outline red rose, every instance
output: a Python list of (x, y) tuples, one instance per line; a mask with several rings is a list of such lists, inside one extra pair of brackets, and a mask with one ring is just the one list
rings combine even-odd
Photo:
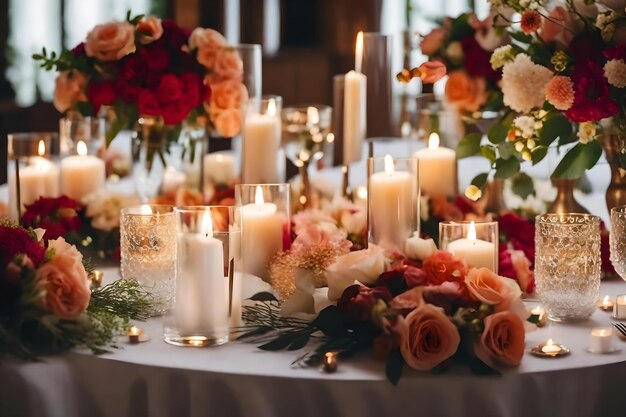
[(139, 92), (138, 99), (138, 110), (141, 115), (146, 115), (157, 116), (161, 115), (161, 109), (158, 101), (156, 95), (147, 89), (143, 89)]
[(89, 83), (88, 90), (88, 97), (93, 109), (93, 113), (97, 114), (99, 110), (102, 105), (106, 105), (108, 106), (113, 105), (116, 99), (116, 93), (112, 83), (107, 81), (101, 82), (93, 82)]
[(619, 110), (619, 105), (609, 95), (609, 85), (608, 81), (604, 76), (604, 71), (602, 67), (596, 63), (591, 61), (586, 61), (576, 65), (571, 77), (575, 90), (573, 105), (564, 113), (571, 121), (578, 122), (596, 121), (616, 115)]
[(162, 114), (165, 124), (172, 125), (176, 125), (182, 123), (187, 117), (191, 109), (185, 104), (180, 101), (177, 102), (173, 102), (166, 105), (161, 106), (162, 110)]
[(462, 39), (461, 42), (463, 53), (465, 57), (465, 67), (466, 71), (470, 76), (478, 78), (484, 77), (497, 82), (501, 77), (501, 73), (493, 70), (490, 63), (491, 53), (485, 50), (479, 45), (474, 36), (467, 36)]
[(141, 50), (140, 53), (142, 57), (145, 61), (150, 71), (154, 73), (161, 73), (165, 72), (168, 68), (170, 61), (170, 57), (168, 52), (165, 48), (155, 47), (148, 47)]
[(163, 33), (162, 37), (157, 41), (153, 44), (162, 43), (171, 46), (173, 50), (178, 50), (186, 43), (189, 36), (189, 32), (184, 30), (180, 27), (173, 21), (169, 19), (163, 19), (162, 21)]
[(84, 42), (80, 42), (76, 47), (74, 47), (71, 51), (74, 56), (78, 56), (85, 55), (85, 46)]
[(120, 99), (126, 103), (136, 103), (141, 89), (138, 85), (127, 81), (123, 79), (119, 79), (115, 84), (115, 88), (118, 93)]
[(442, 251), (434, 252), (436, 253), (423, 261), (423, 269), (427, 276), (429, 284), (434, 285), (438, 285), (448, 281), (452, 281), (463, 282), (468, 271), (468, 267), (464, 262), (448, 252)]
[(498, 224), (500, 232), (503, 232), (506, 236), (507, 240), (515, 240), (520, 242), (527, 246), (531, 246), (534, 247), (535, 241), (535, 229), (533, 224), (527, 219), (512, 212), (508, 212), (498, 217)]
[(206, 95), (203, 80), (199, 75), (191, 72), (184, 72), (179, 78), (179, 80), (183, 94), (190, 107), (197, 107), (201, 105), (203, 100)]
[(158, 89), (156, 93), (160, 104), (172, 103), (180, 99), (182, 95), (181, 84), (176, 76), (172, 74), (166, 74), (161, 78)]
[(23, 224), (28, 227), (36, 228), (38, 227), (46, 230), (44, 237), (45, 241), (53, 240), (65, 235), (70, 232), (76, 232), (80, 230), (81, 226), (80, 216), (77, 213), (84, 208), (78, 202), (66, 196), (55, 198), (41, 198), (37, 200), (32, 204), (26, 206), (26, 210), (22, 218)]
[(605, 49), (603, 53), (607, 60), (613, 60), (626, 59), (626, 45), (622, 44), (618, 44), (610, 48)]
[(354, 321), (367, 321), (371, 319), (371, 313), (374, 306), (378, 300), (383, 300), (388, 304), (393, 298), (389, 290), (385, 287), (370, 288), (362, 285), (353, 285), (345, 289), (337, 304), (338, 310), (344, 314), (350, 319)]
[(148, 70), (148, 65), (144, 58), (140, 55), (136, 54), (131, 54), (124, 59), (120, 74), (125, 80), (131, 81), (139, 78), (143, 78), (147, 74)]
[(0, 225), (0, 265), (6, 265), (10, 262), (19, 254), (26, 254), (36, 267), (45, 259), (45, 250), (41, 244), (25, 229), (21, 227)]

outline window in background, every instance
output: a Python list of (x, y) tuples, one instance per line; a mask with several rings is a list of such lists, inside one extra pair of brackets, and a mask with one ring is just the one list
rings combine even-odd
[(165, 0), (9, 0), (9, 33), (7, 51), (9, 64), (6, 74), (15, 91), (17, 104), (21, 106), (30, 106), (40, 99), (51, 102), (56, 74), (44, 71), (31, 58), (32, 54), (40, 52), (43, 46), (49, 51), (60, 51), (62, 43), (65, 48), (71, 48), (83, 40), (90, 29), (97, 24), (113, 20), (123, 20), (130, 9), (133, 14), (154, 13), (161, 16), (165, 4)]

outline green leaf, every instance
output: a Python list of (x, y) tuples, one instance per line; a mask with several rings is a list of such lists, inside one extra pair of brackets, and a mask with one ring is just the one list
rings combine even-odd
[(124, 127), (124, 123), (121, 122), (120, 119), (114, 119), (110, 124), (108, 129), (107, 129), (105, 137), (106, 144), (107, 148), (113, 140)]
[(534, 185), (533, 181), (531, 177), (524, 173), (520, 172), (512, 178), (512, 191), (523, 199), (525, 199), (530, 195), (534, 195), (535, 193)]
[(341, 315), (338, 311), (336, 306), (329, 306), (322, 310), (318, 315), (318, 317), (313, 320), (311, 324), (319, 329), (326, 335), (331, 337), (345, 334), (345, 329), (343, 317)]
[(565, 140), (571, 136), (573, 131), (572, 126), (568, 119), (563, 114), (559, 114), (549, 118), (543, 123), (543, 126), (539, 135), (539, 140), (543, 145), (548, 146), (558, 138)]
[(306, 346), (310, 339), (310, 335), (306, 333), (301, 335), (293, 341), (291, 343), (288, 348), (288, 350), (293, 351), (298, 350)]
[(482, 155), (490, 161), (490, 165), (494, 163), (496, 159), (496, 154), (495, 147), (488, 145), (486, 145), (481, 147), (481, 151)]
[(602, 152), (602, 148), (598, 141), (594, 140), (586, 144), (579, 143), (576, 145), (566, 153), (552, 174), (554, 178), (573, 179), (579, 178), (583, 174), (585, 170), (593, 167), (601, 156)]
[(496, 160), (495, 167), (496, 171), (495, 174), (495, 178), (505, 179), (509, 178), (518, 172), (520, 168), (520, 163), (517, 158), (501, 159), (501, 158)]
[(402, 375), (403, 368), (405, 364), (404, 358), (402, 356), (400, 349), (393, 349), (390, 353), (387, 359), (385, 371), (387, 378), (393, 385), (397, 385)]
[(456, 153), (458, 159), (466, 158), (480, 153), (481, 149), (480, 147), (481, 135), (477, 133), (470, 133), (462, 139), (457, 146)]
[(250, 297), (249, 299), (253, 301), (267, 302), (270, 301), (278, 301), (276, 297), (272, 294), (268, 292), (259, 292)]
[(532, 43), (532, 39), (533, 39), (531, 35), (527, 35), (521, 32), (509, 32), (509, 35), (514, 39), (521, 43), (528, 44)]
[(514, 146), (511, 142), (504, 142), (500, 144), (499, 144), (497, 148), (498, 150), (498, 154), (501, 159), (510, 159), (514, 154), (516, 152)]
[(535, 165), (545, 158), (547, 154), (548, 150), (548, 148), (544, 146), (538, 146), (532, 150), (531, 153), (531, 157), (532, 165)]
[(262, 345), (258, 346), (259, 349), (269, 351), (275, 351), (282, 350), (288, 347), (294, 340), (298, 336), (290, 333), (286, 333), (279, 336), (275, 339)]
[(482, 189), (487, 181), (488, 177), (488, 173), (481, 173), (472, 179), (471, 184), (481, 189)]
[(506, 137), (508, 133), (508, 128), (504, 125), (500, 123), (497, 123), (490, 128), (488, 132), (488, 140), (494, 144), (498, 144), (506, 140)]

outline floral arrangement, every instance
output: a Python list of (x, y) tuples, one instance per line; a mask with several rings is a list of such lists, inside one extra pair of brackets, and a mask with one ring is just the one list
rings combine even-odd
[(60, 112), (75, 111), (87, 116), (97, 114), (103, 106), (109, 106), (114, 117), (107, 134), (107, 143), (111, 141), (122, 128), (134, 129), (138, 118), (150, 116), (162, 120), (166, 127), (164, 135), (170, 140), (176, 140), (183, 123), (189, 126), (213, 127), (222, 135), (230, 138), (239, 132), (241, 124), (241, 108), (248, 95), (242, 82), (243, 64), (236, 50), (228, 44), (222, 35), (211, 29), (196, 28), (193, 32), (183, 29), (171, 20), (161, 20), (153, 16), (139, 16), (131, 18), (129, 11), (126, 21), (115, 21), (95, 26), (88, 34), (85, 40), (70, 51), (65, 50), (58, 55), (53, 51), (49, 56), (46, 50), (33, 56), (46, 70), (59, 70), (54, 97), (54, 105)]
[[(539, 0), (491, 0), (492, 5), (498, 12), (496, 25), (509, 33), (516, 42), (496, 48), (490, 59), (492, 68), (502, 71), (501, 89), (508, 114), (488, 132), (489, 143), (481, 146), (479, 137), (466, 137), (459, 146), (459, 157), (481, 154), (488, 158), (497, 178), (508, 178), (520, 171), (520, 162), (529, 161), (536, 164), (546, 156), (549, 147), (570, 145), (551, 175), (556, 178), (575, 179), (594, 166), (603, 152), (597, 137), (601, 130), (610, 133), (612, 129), (625, 130), (624, 104), (626, 81), (626, 32), (623, 3), (616, 1), (568, 1), (555, 4)], [(474, 179), (473, 185), (481, 189), (488, 175), (483, 174)], [(513, 11), (520, 16), (520, 20), (509, 19)]]
[(502, 94), (498, 86), (502, 71), (492, 68), (489, 62), (492, 51), (509, 41), (507, 33), (493, 27), (493, 15), (483, 21), (479, 20), (473, 13), (464, 13), (455, 18), (446, 17), (439, 26), (423, 37), (420, 43), (421, 50), (430, 60), (444, 63), (448, 71), (448, 78), (445, 89), (445, 97), (448, 103), (466, 114), (487, 110), (500, 110), (502, 106)]
[(120, 220), (120, 209), (139, 203), (138, 197), (109, 191), (101, 190), (87, 196), (80, 202), (65, 196), (54, 198), (48, 198), (42, 197), (26, 207), (25, 211), (22, 216), (22, 222), (26, 227), (46, 229), (45, 240), (48, 241), (62, 237), (79, 248), (85, 254), (102, 259), (110, 257), (119, 259), (120, 234), (119, 230)]
[(95, 353), (104, 353), (108, 347), (116, 347), (116, 337), (127, 329), (129, 319), (147, 319), (147, 312), (154, 304), (147, 294), (141, 291), (137, 283), (133, 281), (121, 280), (113, 284), (90, 291), (90, 274), (83, 264), (83, 258), (80, 252), (62, 238), (48, 239), (45, 245), (41, 239), (47, 232), (41, 229), (34, 230), (3, 222), (0, 227), (0, 355), (11, 355), (26, 359), (35, 359), (38, 355), (62, 352), (75, 346), (89, 348)]
[[(423, 260), (403, 258), (387, 259), (381, 248), (373, 245), (359, 251), (347, 252), (345, 241), (339, 240), (332, 255), (319, 268), (326, 266), (324, 275), (304, 272), (296, 275), (293, 295), (282, 303), (281, 312), (285, 314), (302, 311), (316, 314), (311, 322), (291, 317), (283, 319), (277, 316), (278, 302), (265, 295), (254, 298), (265, 302), (246, 308), (244, 318), (248, 324), (239, 339), (260, 343), (263, 350), (301, 349), (320, 332), (324, 335), (320, 344), (293, 362), (298, 366), (318, 365), (327, 352), (336, 352), (344, 358), (364, 348), (373, 348), (374, 357), (386, 361), (386, 375), (394, 385), (400, 378), (405, 364), (419, 371), (443, 370), (457, 359), (470, 365), (474, 371), (483, 372), (503, 366), (519, 366), (525, 350), (525, 321), (528, 315), (520, 299), (521, 290), (515, 281), (497, 275), (485, 268), (473, 269), (449, 253), (435, 250), (425, 251)], [(300, 242), (312, 251), (319, 242)], [(328, 236), (323, 244), (331, 247)]]

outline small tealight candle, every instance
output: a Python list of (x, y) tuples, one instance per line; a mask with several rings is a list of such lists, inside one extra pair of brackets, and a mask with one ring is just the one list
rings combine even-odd
[(614, 305), (614, 317), (617, 319), (626, 319), (626, 295), (618, 295), (616, 299), (616, 301)]
[(99, 270), (93, 270), (90, 276), (91, 282), (91, 289), (99, 288), (102, 284), (103, 278), (103, 272)]
[(324, 355), (323, 366), (323, 370), (328, 373), (332, 373), (336, 371), (338, 366), (338, 353), (336, 352), (328, 352)]
[(611, 299), (609, 295), (605, 295), (602, 300), (598, 301), (597, 306), (599, 308), (604, 311), (612, 311), (614, 307), (614, 303), (612, 299)]
[(612, 328), (608, 327), (598, 327), (592, 329), (590, 334), (588, 350), (593, 353), (609, 353), (614, 350), (613, 343), (613, 332)]
[(129, 343), (134, 344), (136, 344), (140, 342), (140, 337), (142, 333), (142, 329), (139, 328), (133, 325), (134, 326), (131, 326), (128, 332), (129, 339)]
[(556, 344), (552, 339), (549, 339), (541, 348), (542, 352), (548, 355), (554, 356), (558, 355), (561, 351), (561, 349), (560, 345)]

